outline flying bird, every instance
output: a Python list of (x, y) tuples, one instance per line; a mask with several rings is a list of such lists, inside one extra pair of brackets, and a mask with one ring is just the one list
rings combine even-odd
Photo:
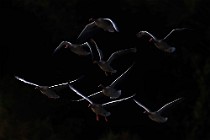
[(32, 82), (30, 82), (18, 76), (15, 76), (16, 79), (22, 82), (35, 87), (35, 89), (38, 89), (41, 93), (45, 95), (49, 98), (51, 98), (55, 99), (60, 98), (59, 94), (58, 96), (55, 90), (58, 90), (65, 87), (68, 87), (68, 84), (71, 83), (75, 82), (82, 78), (83, 77), (80, 77), (74, 80), (58, 84), (50, 86), (42, 86)]
[(92, 111), (96, 114), (96, 120), (99, 121), (99, 116), (103, 116), (106, 122), (109, 120), (106, 118), (112, 114), (104, 108), (108, 107), (106, 106), (112, 105), (116, 103), (120, 103), (119, 102), (127, 100), (135, 96), (135, 94), (134, 94), (131, 96), (124, 98), (120, 98), (122, 99), (115, 100), (105, 103), (101, 104), (95, 103), (92, 101), (87, 97), (82, 94), (72, 86), (69, 83), (69, 88), (73, 91), (78, 95), (85, 99), (85, 100), (89, 102), (88, 108), (89, 107), (90, 107)]
[(92, 38), (96, 35), (101, 31), (110, 32), (119, 32), (119, 30), (116, 24), (112, 19), (108, 18), (99, 18), (93, 19), (95, 18), (91, 18), (89, 19), (90, 23), (87, 24), (83, 29), (79, 35), (77, 39), (80, 42), (85, 42)]
[[(105, 86), (101, 84), (98, 86), (103, 88), (102, 89), (102, 90), (98, 92), (92, 94), (88, 96), (87, 97), (89, 98), (97, 95), (100, 94), (104, 95), (110, 98), (111, 99), (116, 99), (120, 97), (121, 95), (121, 90), (117, 90), (116, 88), (116, 84), (117, 85), (124, 79), (127, 74), (127, 73), (133, 66), (132, 64), (128, 69), (115, 79), (110, 85), (106, 86)], [(71, 100), (74, 101), (81, 101), (85, 99), (83, 98), (76, 100)]]
[(147, 31), (140, 31), (135, 35), (139, 38), (141, 38), (143, 36), (149, 36), (150, 38), (149, 42), (155, 43), (154, 44), (155, 46), (162, 51), (169, 53), (172, 53), (176, 51), (176, 47), (169, 45), (167, 39), (171, 36), (176, 32), (178, 31), (182, 31), (188, 28), (174, 28), (176, 29), (172, 29), (163, 39), (159, 39), (157, 38), (149, 32)]
[(170, 102), (169, 102), (164, 105), (159, 109), (156, 111), (152, 111), (146, 107), (138, 101), (134, 99), (133, 99), (137, 105), (138, 105), (144, 109), (145, 110), (144, 113), (147, 114), (150, 119), (154, 121), (159, 123), (163, 123), (167, 122), (168, 118), (169, 117), (163, 117), (162, 114), (164, 112), (172, 107), (172, 105), (176, 104), (174, 103), (180, 103), (178, 102), (182, 101), (183, 98), (178, 98), (174, 100)]
[(74, 44), (70, 42), (66, 41), (62, 41), (58, 46), (58, 47), (55, 48), (53, 54), (57, 52), (59, 50), (64, 47), (64, 48), (69, 49), (74, 53), (80, 56), (84, 56), (91, 55), (92, 58), (92, 49), (89, 43), (87, 42), (79, 44), (76, 43)]
[(120, 57), (121, 57), (126, 54), (132, 53), (136, 53), (137, 51), (137, 49), (135, 48), (131, 48), (119, 50), (112, 53), (107, 60), (104, 60), (103, 54), (101, 50), (99, 48), (95, 41), (92, 39), (91, 38), (91, 42), (93, 42), (95, 47), (96, 47), (99, 57), (99, 60), (94, 60), (93, 63), (98, 65), (102, 71), (104, 71), (106, 76), (108, 76), (110, 73), (111, 75), (117, 72), (118, 71), (111, 66), (112, 61)]

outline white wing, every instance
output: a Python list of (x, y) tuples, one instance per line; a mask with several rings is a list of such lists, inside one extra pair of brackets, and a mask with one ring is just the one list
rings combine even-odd
[(99, 59), (100, 61), (103, 60), (103, 53), (102, 52), (99, 48), (97, 44), (94, 39), (91, 39), (91, 42), (93, 42), (95, 46), (99, 56)]
[(88, 98), (75, 89), (74, 87), (69, 84), (68, 84), (70, 89), (72, 90), (77, 94), (86, 100), (90, 103), (93, 104), (93, 102)]
[(115, 22), (112, 22), (114, 21), (109, 18), (104, 18), (104, 20), (106, 20), (110, 22), (115, 30), (118, 32), (119, 32), (119, 31), (118, 27), (117, 27)]
[(152, 112), (150, 110), (139, 102), (137, 100), (133, 99), (137, 105), (138, 105), (144, 109), (145, 111), (150, 112)]
[(133, 64), (124, 72), (116, 79), (109, 85), (112, 87), (113, 87), (122, 80), (127, 72), (132, 68)]
[[(98, 94), (102, 93), (102, 91), (98, 91), (100, 92), (97, 92), (87, 96), (88, 98), (91, 97), (92, 97)], [(76, 100), (70, 100), (73, 101), (81, 101), (85, 99), (83, 98)]]
[(41, 86), (40, 85), (27, 81), (22, 78), (21, 78), (17, 76), (15, 76), (15, 78), (27, 84), (32, 85), (37, 87)]
[(127, 100), (135, 96), (137, 94), (132, 94), (134, 95), (124, 98), (120, 98), (122, 99), (115, 100), (105, 103), (102, 104), (102, 106), (110, 105), (111, 104), (115, 103), (119, 103), (119, 102)]
[(178, 98), (166, 104), (160, 108), (157, 112), (161, 113), (162, 112), (170, 108), (171, 106), (179, 101), (182, 101), (180, 100), (184, 98)]

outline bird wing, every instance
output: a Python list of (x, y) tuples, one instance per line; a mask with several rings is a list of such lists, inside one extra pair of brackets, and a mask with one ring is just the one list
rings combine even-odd
[(90, 42), (86, 42), (82, 45), (85, 47), (89, 47), (87, 48), (89, 49), (92, 60), (93, 60), (93, 52), (91, 47), (89, 43)]
[(172, 29), (163, 39), (164, 40), (169, 39), (167, 38), (172, 36), (171, 35), (178, 31), (186, 30), (188, 28), (174, 28), (176, 29)]
[(109, 18), (102, 18), (105, 20), (109, 21), (114, 29), (115, 29), (115, 31), (119, 32), (119, 30), (115, 22)]
[(138, 105), (144, 109), (145, 111), (150, 112), (152, 112), (150, 110), (138, 101), (134, 99), (133, 99), (137, 105)]
[(127, 54), (132, 52), (136, 52), (138, 50), (135, 48), (130, 48), (128, 49), (120, 50), (116, 51), (110, 55), (110, 56), (107, 61), (108, 65), (109, 64), (115, 59), (122, 55)]
[(132, 64), (129, 68), (118, 77), (110, 84), (110, 87), (115, 87), (116, 85), (117, 84), (123, 79), (128, 71), (132, 68), (134, 64)]
[(70, 89), (80, 96), (86, 100), (91, 104), (93, 104), (93, 102), (87, 97), (82, 94), (72, 86), (69, 84), (68, 84)]
[(183, 98), (178, 98), (174, 100), (168, 103), (167, 103), (158, 110), (157, 112), (161, 113), (162, 112), (163, 112), (168, 109), (172, 107), (171, 106), (175, 104), (176, 103), (180, 102)]
[(69, 42), (67, 41), (63, 41), (54, 49), (53, 54), (55, 53), (63, 47), (65, 46), (63, 45), (73, 45)]
[(99, 48), (97, 44), (94, 39), (91, 39), (91, 42), (94, 43), (94, 47), (95, 46), (99, 56), (99, 61), (103, 60), (103, 54), (101, 50)]
[(67, 85), (75, 82), (83, 78), (85, 76), (80, 76), (79, 78), (72, 80), (70, 80), (67, 82), (62, 83), (50, 86), (49, 85), (49, 90), (50, 88), (53, 89), (51, 88), (56, 89), (65, 87), (69, 86)]
[(77, 41), (79, 41), (79, 43), (83, 43), (89, 41), (89, 39), (94, 37), (100, 30), (103, 30), (101, 29), (95, 25), (95, 22), (90, 22), (92, 23), (87, 24), (83, 29), (77, 38)]
[[(103, 92), (101, 91), (99, 91), (97, 92), (87, 96), (89, 98), (97, 95)], [(75, 100), (70, 100), (73, 101), (81, 101), (85, 99), (83, 98)]]
[(102, 106), (106, 106), (116, 104), (114, 103), (119, 103), (119, 102), (127, 100), (135, 96), (137, 94), (134, 94), (128, 97), (115, 100), (105, 103), (102, 104)]
[(27, 81), (22, 78), (18, 77), (20, 76), (15, 76), (16, 79), (21, 81), (27, 84), (32, 85), (37, 87), (41, 86), (40, 85)]

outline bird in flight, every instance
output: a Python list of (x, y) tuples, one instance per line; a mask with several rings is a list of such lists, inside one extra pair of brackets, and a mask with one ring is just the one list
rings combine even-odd
[[(101, 94), (106, 96), (110, 98), (111, 99), (116, 99), (120, 97), (121, 95), (121, 90), (117, 90), (116, 88), (116, 84), (117, 85), (124, 79), (127, 74), (128, 71), (132, 68), (134, 64), (132, 65), (124, 72), (113, 81), (110, 85), (106, 86), (105, 86), (101, 84), (98, 86), (103, 88), (102, 89), (102, 90), (99, 91), (88, 96), (86, 97), (90, 98), (97, 95)], [(81, 101), (86, 99), (82, 98), (81, 99), (73, 100), (71, 101)]]
[(117, 72), (118, 71), (111, 66), (112, 61), (120, 57), (121, 57), (126, 54), (132, 53), (136, 53), (137, 51), (137, 49), (135, 48), (122, 49), (114, 52), (111, 54), (107, 60), (104, 60), (103, 54), (101, 50), (99, 48), (95, 41), (92, 38), (91, 40), (94, 44), (94, 45), (96, 48), (99, 56), (99, 60), (94, 60), (93, 63), (98, 65), (102, 71), (104, 71), (106, 76), (108, 76), (110, 73), (111, 75)]
[(90, 23), (87, 24), (83, 29), (79, 35), (77, 39), (80, 42), (84, 42), (88, 41), (96, 35), (101, 31), (110, 32), (119, 32), (119, 30), (116, 24), (112, 19), (108, 18), (104, 18), (100, 17), (102, 18), (95, 18), (97, 19), (91, 18), (89, 19)]
[(164, 105), (159, 109), (156, 111), (152, 111), (145, 106), (135, 99), (133, 99), (137, 105), (141, 107), (145, 110), (144, 113), (147, 114), (150, 119), (154, 121), (159, 123), (163, 123), (167, 122), (168, 118), (169, 117), (163, 117), (162, 114), (164, 112), (170, 108), (176, 103), (180, 103), (178, 102), (182, 101), (183, 98), (178, 98), (174, 100), (170, 102), (169, 102)]
[(58, 90), (65, 87), (68, 87), (68, 84), (71, 83), (75, 82), (83, 77), (80, 77), (74, 80), (58, 84), (50, 86), (44, 86), (36, 84), (37, 83), (30, 82), (18, 76), (15, 76), (16, 79), (22, 82), (35, 87), (35, 89), (38, 89), (41, 93), (45, 95), (49, 98), (51, 98), (55, 99), (60, 98), (59, 94), (58, 96), (55, 90)]
[(92, 111), (96, 114), (96, 120), (99, 121), (99, 116), (103, 116), (106, 122), (109, 120), (106, 118), (112, 114), (104, 108), (108, 107), (106, 106), (112, 105), (116, 103), (117, 103), (130, 99), (136, 95), (134, 94), (128, 97), (119, 99), (117, 100), (115, 100), (101, 104), (95, 103), (89, 99), (89, 98), (82, 94), (70, 84), (69, 83), (69, 88), (78, 95), (85, 99), (85, 100), (89, 102), (88, 108), (89, 107), (90, 107)]
[(159, 39), (154, 36), (154, 35), (147, 31), (140, 31), (135, 35), (139, 38), (141, 38), (143, 36), (148, 36), (150, 37), (149, 42), (155, 43), (154, 44), (155, 46), (162, 51), (169, 53), (172, 53), (176, 51), (176, 47), (169, 45), (167, 39), (172, 36), (175, 32), (180, 31), (186, 30), (188, 28), (174, 28), (176, 29), (172, 29), (163, 39)]

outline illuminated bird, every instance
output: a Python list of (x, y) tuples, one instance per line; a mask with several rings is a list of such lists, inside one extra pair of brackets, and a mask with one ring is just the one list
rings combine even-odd
[(111, 66), (112, 61), (118, 58), (119, 57), (121, 57), (126, 54), (132, 53), (136, 53), (137, 51), (137, 49), (136, 48), (132, 48), (124, 49), (113, 52), (107, 60), (104, 60), (103, 54), (101, 50), (99, 48), (95, 41), (92, 38), (91, 40), (94, 44), (94, 45), (96, 48), (99, 56), (99, 60), (94, 60), (93, 63), (98, 65), (102, 71), (104, 71), (106, 76), (110, 75), (108, 74), (113, 74), (117, 72), (118, 71)]
[(55, 99), (60, 98), (60, 96), (56, 94), (55, 90), (62, 89), (60, 88), (68, 87), (68, 83), (72, 83), (80, 79), (81, 78), (83, 77), (80, 77), (74, 80), (70, 81), (55, 85), (49, 86), (42, 86), (28, 81), (24, 79), (19, 77), (20, 76), (15, 76), (16, 79), (20, 81), (30, 85), (35, 86), (35, 89), (38, 89), (41, 93), (45, 95), (49, 98), (53, 98)]
[(65, 48), (71, 49), (69, 50), (76, 54), (80, 56), (84, 56), (91, 55), (92, 58), (92, 50), (90, 44), (87, 42), (80, 44), (74, 44), (70, 42), (66, 41), (62, 41), (58, 46), (58, 47), (55, 48), (53, 53), (55, 53), (59, 50), (64, 47)]
[(99, 116), (103, 116), (106, 122), (109, 120), (106, 118), (112, 114), (104, 108), (107, 107), (109, 105), (113, 105), (115, 103), (119, 103), (119, 102), (127, 100), (135, 96), (135, 94), (134, 94), (131, 96), (124, 98), (123, 98), (116, 100), (111, 101), (106, 103), (100, 104), (95, 103), (92, 101), (87, 97), (82, 94), (72, 86), (69, 83), (69, 88), (77, 94), (83, 98), (87, 101), (89, 102), (88, 108), (89, 107), (90, 107), (92, 111), (96, 114), (96, 120), (99, 121)]
[(89, 19), (90, 23), (87, 24), (83, 29), (79, 35), (77, 39), (78, 40), (80, 41), (78, 42), (84, 42), (88, 41), (96, 35), (101, 31), (110, 32), (119, 32), (118, 28), (116, 24), (112, 19), (108, 18), (101, 18), (93, 19), (95, 18), (91, 18)]
[(179, 102), (182, 101), (183, 98), (178, 98), (172, 101), (167, 103), (158, 110), (156, 111), (152, 111), (146, 107), (138, 101), (134, 99), (133, 99), (137, 105), (138, 105), (144, 109), (145, 110), (144, 113), (147, 114), (150, 119), (154, 121), (159, 123), (163, 123), (167, 122), (168, 118), (169, 117), (163, 117), (162, 114), (164, 112), (170, 108), (173, 106), (171, 105), (175, 105), (174, 104)]
[[(121, 95), (121, 90), (117, 90), (116, 88), (116, 84), (117, 86), (125, 77), (127, 72), (131, 69), (133, 65), (131, 66), (124, 72), (118, 77), (109, 85), (107, 86), (105, 86), (101, 84), (98, 86), (103, 88), (102, 89), (102, 90), (98, 92), (92, 94), (88, 96), (87, 97), (89, 98), (95, 96), (99, 94), (102, 94), (110, 98), (111, 99), (115, 99), (120, 97)], [(71, 100), (74, 101), (81, 101), (85, 99), (83, 98), (76, 100)]]
[(139, 38), (141, 38), (143, 36), (149, 36), (150, 38), (150, 40), (149, 41), (153, 43), (154, 43), (155, 46), (159, 49), (163, 51), (168, 53), (172, 53), (176, 51), (176, 48), (173, 46), (169, 45), (167, 40), (169, 36), (171, 36), (174, 32), (181, 31), (186, 29), (188, 28), (174, 28), (176, 29), (172, 29), (163, 39), (158, 39), (153, 35), (147, 31), (140, 31), (135, 35)]

